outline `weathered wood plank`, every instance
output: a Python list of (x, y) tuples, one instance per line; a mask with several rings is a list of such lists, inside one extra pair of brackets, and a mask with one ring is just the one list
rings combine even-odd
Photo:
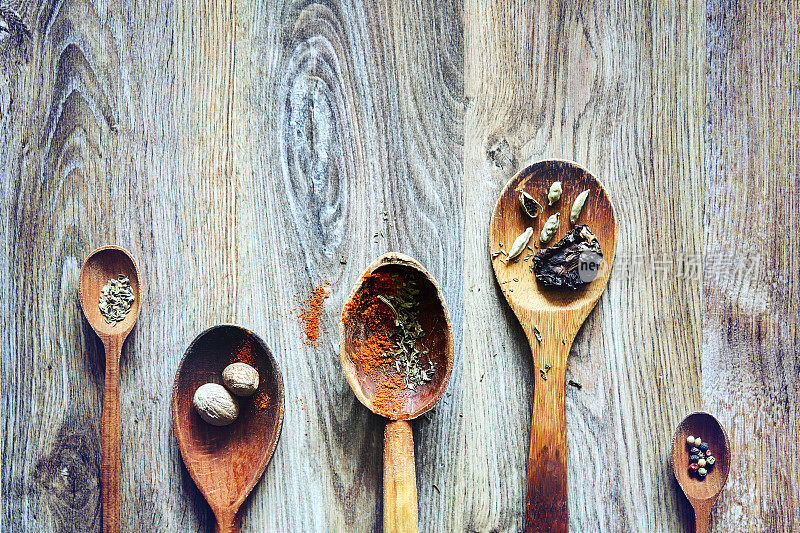
[(703, 332), (703, 401), (706, 409), (718, 416), (728, 431), (734, 453), (728, 485), (712, 515), (712, 527), (723, 530), (752, 531), (796, 531), (800, 513), (800, 346), (798, 291), (800, 271), (798, 224), (800, 217), (800, 155), (800, 2), (747, 3), (710, 1), (708, 23), (709, 68), (707, 85), (708, 131), (706, 136), (704, 313)]
[[(462, 112), (461, 28), (458, 10), (448, 4), (416, 3), (401, 7), (393, 2), (356, 2), (320, 4), (278, 3), (268, 6), (243, 2), (237, 6), (236, 100), (238, 196), (243, 207), (237, 210), (239, 262), (251, 269), (238, 280), (239, 320), (263, 334), (285, 372), (287, 408), (282, 436), (273, 461), (251, 502), (243, 527), (251, 531), (380, 530), (383, 420), (371, 414), (354, 399), (338, 363), (338, 324), (343, 301), (367, 264), (383, 251), (400, 250), (420, 260), (441, 283), (456, 321), (461, 307), (461, 121)], [(446, 406), (428, 420), (415, 421), (421, 525), (431, 531), (443, 520), (440, 510), (446, 496), (435, 491), (432, 484), (446, 486), (452, 444), (440, 436), (449, 434), (452, 423)], [(305, 345), (291, 310), (297, 299), (327, 280), (331, 294), (324, 307), (322, 343), (314, 349)]]
[[(214, 235), (223, 231), (183, 223), (187, 216), (182, 207), (199, 196), (181, 176), (195, 157), (215, 158), (216, 137), (190, 151), (186, 146), (195, 128), (184, 127), (195, 112), (196, 100), (184, 99), (182, 77), (195, 74), (173, 55), (172, 30), (176, 25), (169, 5), (103, 6), (84, 1), (31, 5), (21, 18), (32, 28), (26, 54), (7, 77), (11, 107), (8, 114), (10, 157), (4, 161), (4, 205), (12, 206), (5, 240), (10, 259), (4, 314), (14, 326), (10, 341), (3, 346), (3, 392), (4, 433), (3, 462), (4, 524), (15, 530), (99, 531), (98, 495), (99, 421), (103, 369), (102, 348), (80, 314), (76, 297), (78, 268), (90, 249), (110, 241), (127, 247), (140, 262), (146, 308), (124, 348), (121, 363), (121, 519), (126, 530), (197, 530), (207, 517), (186, 512), (189, 499), (198, 495), (182, 467), (172, 434), (169, 398), (178, 357), (199, 328), (224, 314), (225, 299), (202, 293), (216, 304), (195, 297), (195, 292), (226, 290), (226, 284), (203, 268), (203, 247), (183, 245), (183, 239), (206, 234), (202, 242), (225, 258), (226, 247), (216, 246)], [(204, 217), (207, 201), (197, 200), (197, 218)], [(141, 42), (157, 43), (142, 50)], [(216, 315), (199, 320), (209, 310)]]
[(654, 531), (679, 529), (689, 510), (680, 500), (667, 460), (671, 433), (684, 414), (700, 403), (700, 279), (676, 277), (676, 264), (655, 272), (653, 262), (700, 254), (701, 194), (686, 194), (701, 189), (703, 112), (704, 53), (703, 4), (668, 2), (639, 7), (550, 2), (489, 2), (471, 0), (465, 6), (466, 96), (469, 103), (465, 121), (465, 269), (463, 378), (466, 446), (459, 452), (463, 466), (464, 501), (454, 503), (452, 530), (517, 530), (521, 528), (534, 371), (524, 336), (494, 285), (487, 250), (488, 222), (496, 196), (513, 173), (530, 161), (560, 156), (581, 162), (603, 181), (615, 202), (619, 227), (616, 264), (608, 289), (575, 341), (567, 375), (583, 384), (582, 390), (567, 390), (570, 527), (577, 531)]
[(4, 272), (3, 333), (3, 491), (4, 495), (3, 526), (13, 530), (94, 530), (99, 524), (99, 420), (103, 368), (102, 349), (80, 318), (75, 288), (82, 259), (97, 241), (124, 239), (109, 222), (117, 218), (110, 204), (131, 190), (119, 176), (124, 165), (125, 133), (121, 132), (119, 58), (113, 36), (100, 15), (85, 1), (67, 4), (41, 6), (37, 16), (19, 16), (30, 32), (14, 47), (4, 49), (3, 176), (4, 217), (8, 223), (4, 239), (10, 269)]

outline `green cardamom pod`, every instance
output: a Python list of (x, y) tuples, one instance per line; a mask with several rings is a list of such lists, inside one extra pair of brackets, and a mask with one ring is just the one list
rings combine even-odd
[(520, 191), (519, 200), (521, 208), (526, 215), (532, 218), (536, 218), (540, 212), (544, 210), (543, 206), (531, 196), (531, 195), (524, 191)]
[(556, 213), (550, 216), (546, 222), (542, 230), (540, 238), (541, 242), (545, 243), (549, 241), (554, 237), (558, 230), (559, 226), (559, 219), (560, 213)]
[(576, 224), (589, 193), (588, 189), (579, 194), (574, 201), (571, 209), (570, 218), (570, 222), (572, 225)]
[(552, 206), (556, 202), (559, 200), (562, 194), (562, 186), (560, 181), (555, 181), (550, 187), (548, 194), (548, 205)]
[(508, 260), (509, 262), (519, 256), (526, 247), (533, 233), (533, 227), (528, 227), (521, 235), (517, 237), (512, 246), (508, 254)]

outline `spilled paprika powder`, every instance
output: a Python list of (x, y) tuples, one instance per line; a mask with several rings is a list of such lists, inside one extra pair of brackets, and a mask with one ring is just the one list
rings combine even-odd
[(324, 301), (329, 295), (329, 291), (322, 285), (316, 287), (306, 299), (301, 302), (300, 307), (297, 311), (299, 317), (303, 324), (303, 330), (305, 334), (305, 338), (304, 343), (309, 346), (317, 346), (319, 337), (320, 323), (322, 312), (322, 308)]

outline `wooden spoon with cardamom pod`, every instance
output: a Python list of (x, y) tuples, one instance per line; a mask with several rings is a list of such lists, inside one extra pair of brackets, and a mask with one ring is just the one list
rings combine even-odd
[[(606, 287), (615, 252), (617, 227), (614, 210), (608, 195), (598, 180), (587, 171), (574, 163), (560, 160), (549, 160), (536, 163), (522, 170), (509, 181), (497, 202), (490, 224), (490, 248), (495, 275), (502, 291), (526, 334), (533, 354), (535, 380), (526, 501), (525, 531), (567, 532), (568, 527), (565, 388), (567, 356), (575, 336)], [(534, 255), (544, 246), (556, 244), (570, 229), (570, 210), (576, 197), (585, 190), (589, 192), (576, 224), (586, 224), (596, 237), (602, 249), (603, 260), (593, 280), (586, 286), (576, 289), (545, 287), (532, 272)], [(514, 242), (530, 226), (534, 230), (529, 245), (515, 261), (507, 262), (504, 253), (494, 254), (500, 250), (508, 251)], [(519, 196), (523, 190), (544, 206), (544, 211), (532, 219), (521, 210)], [(560, 225), (553, 238), (544, 245), (540, 241), (540, 235), (547, 218), (559, 212)], [(559, 200), (548, 206), (547, 193), (552, 183), (561, 181), (563, 192)]]
[[(409, 421), (432, 409), (444, 393), (453, 367), (454, 347), (451, 323), (440, 287), (432, 276), (417, 261), (401, 253), (389, 253), (380, 257), (367, 268), (345, 304), (340, 325), (340, 356), (345, 376), (359, 401), (372, 411), (390, 420), (385, 427), (383, 531), (387, 533), (416, 533), (418, 529), (418, 515), (413, 436)], [(413, 280), (419, 293), (409, 303), (416, 311), (422, 334), (416, 341), (417, 348), (425, 353), (419, 357), (424, 368), (433, 363), (435, 370), (428, 376), (429, 380), (419, 384), (412, 390), (404, 386), (404, 378), (410, 374), (404, 369), (399, 372), (391, 360), (382, 357), (383, 352), (393, 353), (398, 346), (388, 344), (397, 337), (384, 335), (386, 327), (377, 335), (383, 339), (377, 358), (366, 358), (364, 349), (376, 342), (375, 314), (382, 311), (383, 325), (395, 324), (395, 311), (386, 304), (365, 294), (373, 293), (376, 273), (387, 274), (407, 282)], [(388, 292), (380, 296), (393, 297)]]

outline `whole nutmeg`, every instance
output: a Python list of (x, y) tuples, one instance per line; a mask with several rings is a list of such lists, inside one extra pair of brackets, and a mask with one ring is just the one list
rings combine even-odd
[(238, 362), (228, 365), (223, 371), (222, 376), (225, 386), (234, 394), (241, 396), (250, 396), (255, 393), (259, 385), (259, 376), (257, 370), (246, 363)]
[(196, 391), (193, 398), (193, 404), (198, 413), (203, 420), (208, 423), (215, 426), (224, 426), (230, 424), (238, 417), (239, 409), (237, 402), (229, 392), (221, 385), (213, 383), (208, 383), (199, 387)]

